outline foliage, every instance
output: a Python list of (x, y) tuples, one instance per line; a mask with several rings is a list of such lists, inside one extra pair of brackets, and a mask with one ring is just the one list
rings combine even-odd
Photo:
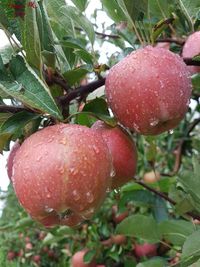
[[(93, 1), (85, 0), (74, 0), (69, 3), (62, 0), (19, 0), (0, 0), (0, 27), (5, 33), (11, 43), (0, 50), (0, 153), (10, 150), (10, 142), (18, 139), (23, 140), (39, 129), (58, 122), (71, 122), (91, 126), (98, 118), (113, 126), (117, 123), (109, 111), (102, 87), (108, 69), (132, 51), (148, 43), (154, 44), (164, 40), (170, 42), (170, 50), (179, 54), (186, 37), (192, 32), (200, 29), (200, 0), (168, 0), (164, 1), (158, 0), (97, 0), (99, 8), (95, 8), (90, 18), (86, 13)], [(11, 185), (7, 192), (1, 192), (1, 199), (5, 203), (0, 222), (0, 266), (52, 266), (65, 267), (70, 266), (71, 256), (77, 251), (86, 247), (90, 250), (84, 259), (89, 262), (95, 257), (98, 263), (108, 266), (138, 266), (197, 266), (200, 258), (199, 242), (200, 232), (200, 186), (199, 182), (200, 164), (200, 129), (198, 125), (200, 112), (199, 100), (200, 92), (200, 73), (192, 76), (193, 84), (192, 104), (184, 119), (176, 129), (156, 137), (144, 137), (132, 132), (138, 151), (138, 162), (137, 177), (117, 191), (110, 192), (106, 200), (93, 219), (74, 229), (65, 226), (46, 229), (32, 220), (18, 204)], [(134, 243), (156, 243), (158, 256), (151, 259), (145, 258), (138, 259), (134, 253)], [(156, 169), (161, 175), (161, 179), (149, 185), (141, 181), (144, 173)], [(118, 234), (128, 236), (125, 244), (116, 244), (111, 241), (111, 237)], [(99, 23), (99, 15), (111, 18), (111, 24)], [(14, 252), (13, 260), (7, 260), (8, 251)], [(126, 218), (119, 223), (116, 218), (126, 213)], [(33, 261), (35, 255), (40, 255), (41, 259), (37, 262)], [(111, 50), (105, 52), (103, 48), (111, 44)], [(106, 54), (106, 60), (101, 58), (102, 53)]]

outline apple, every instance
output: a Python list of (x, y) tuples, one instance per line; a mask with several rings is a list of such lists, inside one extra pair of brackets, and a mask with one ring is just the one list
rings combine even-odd
[(47, 127), (35, 133), (26, 139), (17, 152), (14, 161), (13, 185), (17, 196), (21, 204), (32, 217), (47, 227), (58, 225), (63, 225), (74, 226), (86, 219), (90, 219), (105, 199), (107, 191), (111, 184), (111, 180), (110, 176), (112, 168), (112, 163), (110, 154), (108, 148), (100, 134), (93, 130), (84, 126), (76, 125), (57, 124), (57, 125)]
[(112, 220), (117, 224), (124, 220), (127, 216), (128, 217), (129, 214), (128, 210), (124, 211), (125, 212), (118, 213), (118, 209), (117, 205), (113, 205), (112, 208)]
[(146, 172), (144, 175), (143, 179), (145, 183), (153, 183), (158, 181), (159, 179), (160, 181), (160, 173), (157, 171), (153, 172), (155, 171), (149, 171), (151, 172)]
[(34, 255), (32, 259), (35, 263), (39, 264), (41, 260), (41, 256), (39, 255)]
[(30, 243), (26, 243), (25, 248), (27, 251), (30, 250), (34, 249), (33, 248), (33, 247), (32, 243), (28, 242)]
[(16, 153), (18, 150), (20, 146), (20, 145), (19, 141), (16, 141), (12, 147), (7, 160), (7, 174), (10, 180), (12, 181), (13, 165), (13, 163)]
[(84, 255), (86, 254), (87, 250), (81, 250), (83, 251), (79, 251), (74, 254), (72, 258), (72, 267), (96, 267), (96, 263), (94, 261), (88, 264), (85, 264), (84, 261)]
[(128, 133), (124, 129), (119, 126), (115, 127), (111, 127), (103, 122), (102, 121), (98, 121), (93, 124), (92, 128), (99, 132), (102, 136), (108, 147), (112, 156), (113, 161), (114, 175), (112, 178), (112, 189), (118, 188), (131, 180), (135, 174), (136, 170), (137, 160), (137, 154), (136, 147), (133, 141)]
[(144, 257), (152, 257), (157, 255), (157, 245), (148, 243), (143, 243), (145, 244), (135, 244), (134, 248), (134, 252), (135, 256), (139, 258)]
[(177, 55), (165, 49), (149, 46), (139, 49), (133, 52), (111, 68), (106, 79), (106, 94), (108, 103), (113, 112), (121, 124), (143, 135), (157, 135), (174, 128), (180, 123), (188, 109), (192, 86), (190, 76), (187, 67), (179, 55)]
[(122, 235), (112, 235), (111, 238), (113, 244), (122, 245), (126, 243), (127, 241), (127, 240), (126, 236)]
[[(198, 32), (195, 32), (188, 37), (183, 47), (182, 53), (182, 57), (185, 58), (193, 58), (195, 56), (200, 55), (200, 31), (196, 31)], [(192, 75), (196, 73), (200, 72), (200, 66), (188, 66), (188, 68), (191, 74)]]
[(16, 257), (16, 253), (13, 251), (9, 251), (7, 254), (7, 260), (11, 261)]

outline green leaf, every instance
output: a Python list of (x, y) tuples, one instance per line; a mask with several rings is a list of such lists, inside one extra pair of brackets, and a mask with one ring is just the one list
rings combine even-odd
[(31, 121), (37, 119), (38, 119), (39, 116), (33, 113), (29, 113), (25, 111), (23, 111), (15, 114), (9, 117), (5, 122), (1, 124), (0, 131), (0, 152), (2, 152), (5, 148), (7, 144), (11, 139), (15, 140), (23, 135), (23, 131), (25, 126)]
[(88, 72), (88, 70), (83, 68), (76, 68), (76, 69), (69, 71), (64, 74), (64, 76), (66, 79), (68, 84), (71, 86), (75, 84), (80, 82), (86, 75)]
[(80, 50), (75, 50), (74, 53), (80, 57), (83, 61), (89, 64), (93, 65), (93, 56), (89, 53), (86, 51), (82, 49), (78, 49)]
[(185, 241), (187, 237), (195, 231), (194, 225), (190, 222), (189, 222), (182, 220), (168, 220), (160, 223), (159, 226), (160, 233), (162, 234), (164, 239), (169, 241), (173, 244), (182, 246)]
[(148, 217), (143, 215), (132, 215), (122, 221), (117, 227), (116, 232), (119, 234), (123, 234), (129, 236), (141, 238), (149, 241), (156, 242), (160, 240), (161, 240), (161, 238), (156, 221), (151, 217), (149, 215)]
[(144, 16), (145, 13), (147, 13), (148, 3), (148, 1), (144, 0), (137, 0), (131, 1), (133, 0), (117, 0), (118, 3), (121, 8), (125, 14), (127, 18), (128, 21), (132, 23), (134, 21), (141, 20)]
[(172, 24), (175, 19), (173, 18), (169, 18), (167, 19), (163, 19), (156, 24), (153, 28), (152, 38), (154, 42), (158, 37), (159, 37), (162, 32), (168, 28), (170, 24)]
[(66, 17), (67, 17), (72, 20), (75, 24), (77, 26), (84, 30), (88, 37), (91, 43), (93, 44), (95, 39), (95, 34), (93, 26), (91, 22), (84, 16), (79, 12), (78, 11), (75, 7), (64, 5), (66, 6), (64, 6), (60, 8), (60, 12)]
[(69, 34), (73, 36), (73, 27), (71, 21), (68, 17), (64, 16), (60, 8), (66, 5), (66, 4), (65, 0), (44, 0), (46, 8), (47, 8), (47, 12), (50, 18), (50, 23), (56, 26), (54, 30), (54, 31), (56, 35), (57, 29), (58, 31), (60, 26), (61, 27), (65, 30), (65, 33), (71, 33)]
[(0, 113), (0, 128), (1, 126), (8, 118), (12, 116), (12, 113)]
[(178, 177), (180, 181), (183, 185), (187, 193), (188, 192), (192, 198), (194, 203), (197, 210), (200, 211), (200, 181), (199, 177), (200, 169), (200, 165), (198, 159), (194, 157), (193, 160), (193, 167), (194, 171), (192, 172), (185, 171)]
[(187, 238), (183, 246), (183, 248), (181, 258), (183, 261), (188, 259), (191, 258), (195, 257), (195, 261), (194, 262), (196, 261), (196, 257), (200, 257), (200, 230), (199, 230), (197, 231), (196, 231), (189, 236)]
[(29, 217), (25, 218), (23, 218), (17, 222), (15, 226), (15, 230), (23, 230), (24, 228), (32, 226), (34, 223), (34, 221)]
[(39, 25), (38, 23), (38, 28), (41, 27), (40, 32), (41, 47), (42, 51), (44, 50), (49, 52), (54, 53), (54, 42), (53, 33), (49, 22), (49, 18), (46, 11), (46, 8), (43, 1), (41, 1), (40, 0), (39, 5), (41, 11), (41, 15), (42, 23)]
[(25, 14), (23, 26), (23, 47), (26, 53), (26, 57), (27, 61), (31, 66), (36, 68), (36, 69), (40, 70), (42, 65), (41, 56), (41, 48), (40, 39), (37, 22), (37, 17), (36, 10), (40, 8), (36, 1), (35, 3), (36, 7), (37, 8), (33, 8), (27, 4), (31, 1), (27, 0), (26, 3)]
[(94, 250), (89, 250), (84, 256), (84, 262), (85, 264), (89, 264), (91, 261), (92, 263), (92, 261), (94, 258), (96, 254), (96, 250), (92, 249)]
[(72, 0), (72, 1), (77, 8), (82, 12), (85, 11), (86, 8), (88, 4), (88, 0)]
[(10, 65), (10, 70), (12, 74), (7, 73), (4, 67), (0, 61), (0, 87), (3, 91), (21, 101), (26, 105), (39, 110), (43, 112), (51, 115), (59, 119), (63, 118), (62, 117), (54, 100), (50, 94), (49, 90), (45, 83), (39, 78), (30, 66), (26, 63), (22, 57), (17, 56), (11, 60)]
[(103, 8), (107, 13), (110, 18), (111, 16), (111, 19), (118, 23), (123, 22), (121, 21), (125, 21), (127, 20), (125, 15), (121, 8), (120, 7), (116, 0), (101, 0), (102, 4), (103, 4)]

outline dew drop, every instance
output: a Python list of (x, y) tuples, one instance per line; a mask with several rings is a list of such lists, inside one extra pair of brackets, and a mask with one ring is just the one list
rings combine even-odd
[(99, 150), (96, 145), (93, 145), (93, 148), (96, 154), (100, 153), (99, 152)]
[(155, 127), (159, 122), (159, 120), (157, 119), (152, 119), (150, 122), (150, 126)]
[(50, 213), (54, 211), (54, 209), (53, 208), (49, 208), (46, 204), (45, 209), (45, 211), (48, 213)]
[(77, 190), (74, 190), (72, 193), (74, 200), (77, 201), (80, 199), (80, 196)]
[(92, 203), (94, 201), (94, 197), (92, 193), (91, 192), (87, 192), (86, 195), (86, 196), (88, 203)]

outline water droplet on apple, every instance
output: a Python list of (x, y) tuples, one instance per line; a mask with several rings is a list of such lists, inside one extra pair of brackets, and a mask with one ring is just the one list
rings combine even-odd
[(92, 203), (94, 201), (94, 197), (92, 193), (91, 192), (87, 192), (86, 195), (87, 201), (88, 203)]
[(72, 193), (74, 200), (77, 201), (80, 199), (80, 195), (77, 190), (74, 190)]

